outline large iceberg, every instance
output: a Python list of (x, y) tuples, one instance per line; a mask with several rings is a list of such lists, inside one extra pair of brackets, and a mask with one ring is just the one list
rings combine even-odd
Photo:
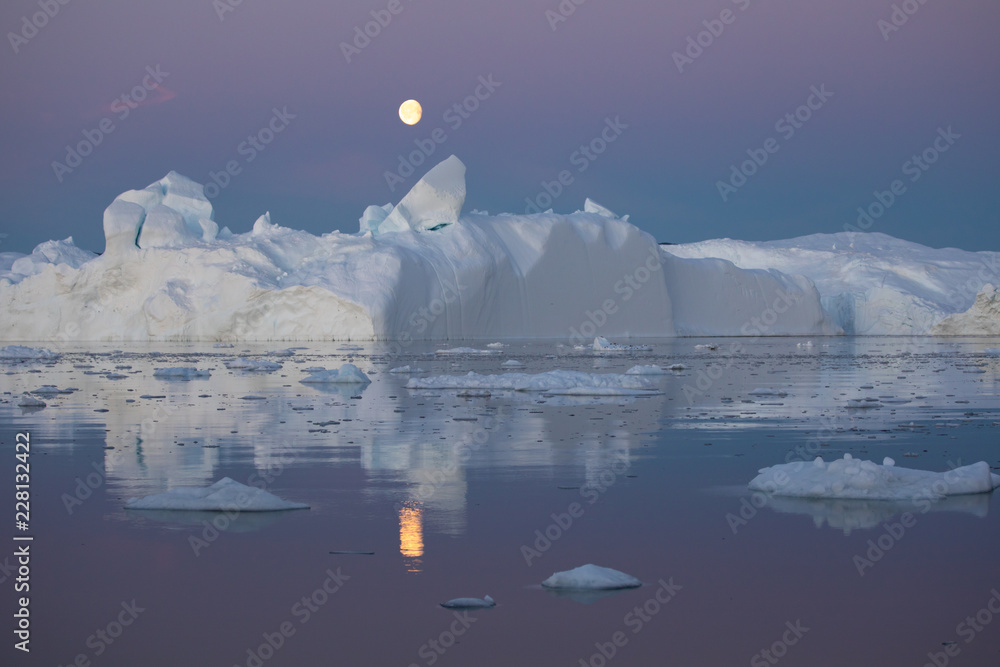
[[(971, 252), (953, 248), (934, 249), (879, 233), (817, 234), (783, 241), (755, 242), (721, 239), (688, 244), (663, 246), (665, 251), (679, 258), (724, 260), (741, 269), (767, 272), (780, 282), (809, 280), (818, 292), (823, 308), (845, 333), (862, 335), (924, 335), (934, 333), (957, 335), (997, 334), (1000, 329), (1000, 308), (987, 292), (978, 302), (977, 295), (988, 283), (1000, 281), (1000, 252)], [(972, 309), (965, 319), (948, 317)], [(678, 316), (675, 302), (675, 323), (684, 320)], [(711, 280), (714, 272), (706, 272), (706, 280)], [(728, 295), (722, 300), (733, 301), (733, 296)]]
[[(847, 239), (836, 238), (832, 248), (817, 249), (814, 237), (772, 246), (724, 241), (661, 248), (653, 237), (590, 199), (577, 213), (520, 215), (462, 214), (466, 191), (465, 166), (453, 155), (429, 170), (396, 205), (369, 206), (355, 235), (335, 231), (318, 236), (275, 224), (265, 212), (245, 234), (219, 226), (201, 185), (173, 171), (148, 187), (120, 194), (104, 211), (105, 251), (101, 256), (76, 248), (71, 239), (40, 244), (30, 256), (4, 252), (0, 260), (0, 341), (36, 341), (486, 339), (505, 337), (568, 339), (578, 345), (595, 339), (695, 335), (819, 335), (844, 333), (927, 333), (943, 316), (968, 309), (975, 297), (954, 286), (958, 280), (973, 279), (992, 254), (936, 251), (875, 234), (851, 236), (861, 246), (886, 245), (888, 258), (878, 264), (876, 250), (851, 249)], [(928, 294), (943, 290), (947, 308)]]

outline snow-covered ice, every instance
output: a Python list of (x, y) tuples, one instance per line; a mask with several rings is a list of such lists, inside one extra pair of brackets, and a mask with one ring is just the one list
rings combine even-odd
[(565, 395), (644, 395), (656, 392), (658, 387), (649, 381), (635, 375), (613, 374), (594, 374), (581, 371), (555, 370), (535, 374), (519, 373), (508, 373), (496, 375), (485, 375), (473, 372), (461, 376), (445, 375), (423, 378), (411, 378), (406, 385), (408, 389), (492, 389), (528, 392), (541, 392)]
[(365, 384), (371, 382), (370, 378), (356, 366), (350, 363), (345, 363), (339, 369), (327, 370), (315, 372), (299, 381), (303, 383), (328, 384)]
[(397, 367), (389, 370), (390, 373), (401, 374), (418, 374), (426, 372), (424, 369), (408, 366), (410, 365), (404, 365), (406, 366)]
[(750, 489), (778, 496), (880, 500), (935, 500), (948, 496), (988, 492), (1000, 485), (1000, 475), (992, 474), (986, 461), (941, 472), (936, 472), (897, 467), (891, 458), (886, 457), (881, 465), (845, 454), (843, 458), (826, 463), (819, 457), (809, 463), (800, 461), (763, 468), (749, 484)]
[(591, 564), (587, 564), (567, 571), (557, 572), (541, 583), (542, 586), (548, 588), (602, 590), (632, 588), (641, 586), (641, 581), (620, 571)]
[(141, 510), (225, 511), (241, 511), (252, 512), (309, 509), (308, 505), (284, 500), (258, 487), (245, 485), (225, 477), (207, 487), (181, 487), (162, 493), (139, 498), (132, 498), (125, 504), (126, 509)]
[(46, 407), (46, 403), (40, 399), (34, 397), (29, 394), (23, 394), (18, 400), (17, 404), (19, 407), (38, 408)]

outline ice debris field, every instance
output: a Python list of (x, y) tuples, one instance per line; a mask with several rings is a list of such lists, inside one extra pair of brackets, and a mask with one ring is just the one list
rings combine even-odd
[[(525, 215), (462, 213), (466, 192), (465, 165), (453, 155), (428, 171), (396, 205), (368, 206), (355, 234), (334, 231), (318, 236), (275, 224), (266, 212), (243, 234), (220, 225), (201, 185), (173, 171), (145, 188), (121, 193), (104, 211), (105, 250), (100, 256), (75, 246), (72, 238), (42, 243), (30, 254), (0, 253), (0, 340), (187, 341), (563, 338), (610, 353), (641, 348), (607, 338), (630, 337), (880, 334), (1000, 335), (1000, 298), (989, 279), (1000, 274), (1000, 253), (929, 248), (876, 233), (819, 234), (790, 240), (761, 243), (725, 239), (669, 246), (589, 199), (581, 212)], [(447, 348), (441, 354), (469, 353), (464, 348)]]

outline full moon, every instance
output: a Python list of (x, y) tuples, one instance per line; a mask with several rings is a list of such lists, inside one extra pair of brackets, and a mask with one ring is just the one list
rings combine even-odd
[(411, 99), (402, 103), (399, 108), (399, 117), (406, 125), (414, 125), (421, 119), (422, 113), (421, 105), (415, 100)]

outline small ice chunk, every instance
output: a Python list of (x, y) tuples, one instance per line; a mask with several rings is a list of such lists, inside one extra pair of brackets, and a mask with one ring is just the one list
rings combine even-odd
[(154, 369), (153, 377), (173, 379), (184, 379), (205, 378), (210, 377), (210, 369), (200, 370), (194, 367), (166, 367)]
[(548, 588), (601, 590), (631, 588), (641, 586), (641, 582), (634, 577), (616, 570), (591, 564), (587, 564), (567, 571), (557, 572), (541, 583), (542, 586)]
[(501, 364), (502, 367), (507, 368), (518, 368), (523, 367), (523, 363), (515, 359), (508, 359)]
[(405, 365), (405, 366), (394, 368), (389, 371), (390, 373), (403, 374), (412, 374), (425, 373), (424, 369), (408, 366), (410, 365)]
[(499, 349), (508, 346), (504, 343), (500, 342), (492, 342), (486, 345), (487, 348), (495, 349)]
[(38, 395), (51, 396), (62, 394), (70, 394), (77, 390), (73, 388), (60, 389), (54, 385), (44, 385), (36, 389), (29, 393)]
[(766, 396), (785, 397), (789, 394), (781, 390), (779, 390), (768, 388), (757, 388), (748, 393), (754, 396)]
[(442, 355), (459, 355), (463, 354), (474, 355), (481, 355), (498, 354), (498, 350), (490, 349), (485, 350), (467, 347), (458, 347), (454, 348), (442, 349), (436, 350), (435, 354)]
[(370, 383), (369, 377), (353, 364), (346, 363), (337, 369), (316, 372), (299, 381), (303, 383), (328, 384), (363, 384)]
[(636, 365), (627, 370), (625, 374), (632, 375), (661, 375), (666, 374), (666, 371), (658, 365)]
[(491, 608), (497, 605), (491, 596), (487, 595), (483, 599), (470, 597), (453, 599), (441, 604), (440, 606), (451, 609), (468, 609)]
[(0, 359), (13, 360), (50, 360), (59, 358), (59, 354), (43, 348), (35, 348), (19, 345), (8, 345), (0, 349)]
[(269, 372), (281, 369), (284, 367), (279, 363), (263, 359), (255, 360), (240, 357), (235, 359), (227, 360), (223, 362), (226, 367), (231, 370), (242, 370), (256, 372)]
[(864, 398), (862, 399), (849, 399), (846, 407), (850, 409), (869, 409), (882, 407), (879, 399), (875, 398)]
[(648, 346), (638, 345), (630, 345), (613, 343), (603, 336), (598, 336), (594, 338), (593, 346), (593, 350), (601, 352), (616, 351), (650, 351), (652, 348)]
[(295, 509), (308, 509), (309, 505), (287, 501), (260, 488), (245, 485), (226, 477), (208, 487), (185, 487), (173, 489), (163, 493), (147, 496), (139, 499), (133, 498), (126, 503), (125, 508), (135, 510), (226, 511), (245, 511), (249, 512), (290, 510)]
[(28, 394), (23, 394), (16, 404), (20, 407), (31, 408), (41, 408), (46, 407), (47, 403)]
[(716, 350), (718, 345), (711, 344), (696, 344), (694, 349), (712, 350)]

